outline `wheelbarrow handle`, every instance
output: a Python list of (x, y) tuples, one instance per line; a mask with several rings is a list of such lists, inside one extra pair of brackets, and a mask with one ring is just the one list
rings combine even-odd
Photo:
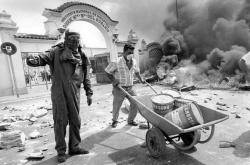
[(155, 94), (159, 94), (158, 93), (149, 83), (145, 81), (146, 85), (150, 87), (155, 93)]

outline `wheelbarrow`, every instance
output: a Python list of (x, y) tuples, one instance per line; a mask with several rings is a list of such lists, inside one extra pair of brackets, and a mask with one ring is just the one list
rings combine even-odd
[[(225, 114), (209, 108), (202, 106), (195, 102), (195, 103), (199, 108), (201, 112), (204, 119), (204, 124), (202, 124), (185, 129), (180, 127), (171, 121), (154, 112), (153, 107), (151, 100), (152, 95), (136, 96), (132, 96), (126, 91), (122, 87), (118, 86), (123, 93), (129, 98), (130, 102), (134, 103), (137, 107), (139, 112), (152, 126), (147, 128), (149, 128), (146, 133), (146, 146), (149, 151), (151, 156), (157, 158), (161, 156), (164, 152), (167, 144), (171, 144), (176, 148), (183, 151), (192, 149), (197, 143), (207, 143), (212, 137), (214, 133), (215, 128), (215, 124), (219, 123), (229, 118), (229, 116)], [(154, 90), (155, 94), (157, 92)]]

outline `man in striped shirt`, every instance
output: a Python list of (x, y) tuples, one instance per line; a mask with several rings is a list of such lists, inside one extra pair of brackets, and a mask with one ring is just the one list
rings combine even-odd
[[(116, 127), (118, 122), (119, 111), (123, 101), (124, 100), (126, 96), (122, 92), (117, 86), (119, 85), (129, 93), (130, 95), (135, 96), (136, 94), (132, 87), (133, 87), (133, 82), (134, 72), (142, 84), (143, 83), (145, 82), (141, 77), (139, 71), (139, 70), (136, 64), (136, 60), (133, 58), (134, 48), (132, 45), (126, 44), (124, 47), (123, 52), (123, 56), (118, 59), (118, 62), (111, 62), (107, 67), (105, 70), (108, 76), (112, 82), (113, 84), (113, 89), (112, 93), (114, 98), (113, 99), (113, 118), (112, 127)], [(136, 104), (131, 103), (131, 106), (128, 118), (128, 124), (133, 126), (137, 126), (137, 124), (134, 120), (137, 114)]]

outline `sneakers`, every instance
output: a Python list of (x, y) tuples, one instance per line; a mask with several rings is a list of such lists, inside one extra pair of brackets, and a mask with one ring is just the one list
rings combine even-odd
[(111, 125), (113, 128), (116, 128), (118, 123), (118, 121), (113, 121)]
[(58, 162), (61, 163), (65, 162), (67, 158), (66, 155), (67, 154), (58, 154), (57, 159)]
[(138, 126), (138, 124), (134, 121), (130, 122), (128, 122), (128, 125), (134, 126)]
[(73, 150), (69, 151), (69, 155), (73, 156), (74, 155), (78, 155), (87, 154), (90, 152), (82, 148), (79, 147)]

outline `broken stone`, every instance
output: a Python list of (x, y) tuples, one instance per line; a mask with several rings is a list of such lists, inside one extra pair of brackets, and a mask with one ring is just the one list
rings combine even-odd
[(20, 160), (19, 162), (22, 164), (25, 164), (29, 161), (27, 160)]
[(32, 117), (28, 120), (31, 122), (36, 122), (38, 120), (37, 117)]
[(41, 133), (36, 130), (35, 130), (29, 134), (29, 138), (31, 139), (35, 139), (43, 136), (40, 134)]
[(11, 124), (9, 123), (0, 123), (0, 131), (5, 131), (10, 129)]
[(228, 111), (222, 107), (217, 107), (217, 110), (226, 111)]
[(241, 116), (240, 115), (236, 113), (235, 116), (236, 114), (235, 118), (241, 118)]
[(0, 110), (9, 110), (11, 108), (7, 106), (4, 107)]
[(204, 100), (204, 103), (208, 103), (208, 101), (206, 100)]
[(35, 111), (31, 113), (30, 117), (34, 117), (39, 118), (44, 116), (47, 115), (48, 111), (45, 109), (35, 109), (37, 110), (33, 110)]
[(43, 153), (39, 151), (40, 152), (37, 152), (29, 153), (26, 158), (26, 159), (31, 160), (40, 160), (44, 158), (44, 157)]
[(22, 132), (18, 130), (13, 130), (15, 131), (10, 131), (0, 132), (0, 149), (6, 149), (14, 147), (23, 147), (25, 144), (25, 134)]
[(185, 87), (183, 87), (179, 90), (181, 91), (188, 91), (195, 90), (197, 88), (193, 85)]
[(45, 147), (40, 150), (42, 151), (47, 151), (48, 149), (49, 148)]
[(231, 113), (232, 114), (236, 114), (236, 110), (232, 110)]
[(14, 117), (8, 116), (4, 116), (2, 120), (2, 122), (8, 122), (6, 123), (16, 122), (16, 119)]
[(25, 146), (21, 147), (19, 147), (17, 152), (21, 152), (25, 151)]
[(219, 148), (226, 148), (235, 147), (235, 143), (234, 142), (224, 141), (220, 141)]
[(148, 129), (148, 125), (146, 124), (139, 124), (139, 129)]
[(249, 107), (245, 108), (250, 111), (250, 108)]
[(226, 104), (224, 103), (218, 102), (215, 104), (222, 106), (226, 106)]

